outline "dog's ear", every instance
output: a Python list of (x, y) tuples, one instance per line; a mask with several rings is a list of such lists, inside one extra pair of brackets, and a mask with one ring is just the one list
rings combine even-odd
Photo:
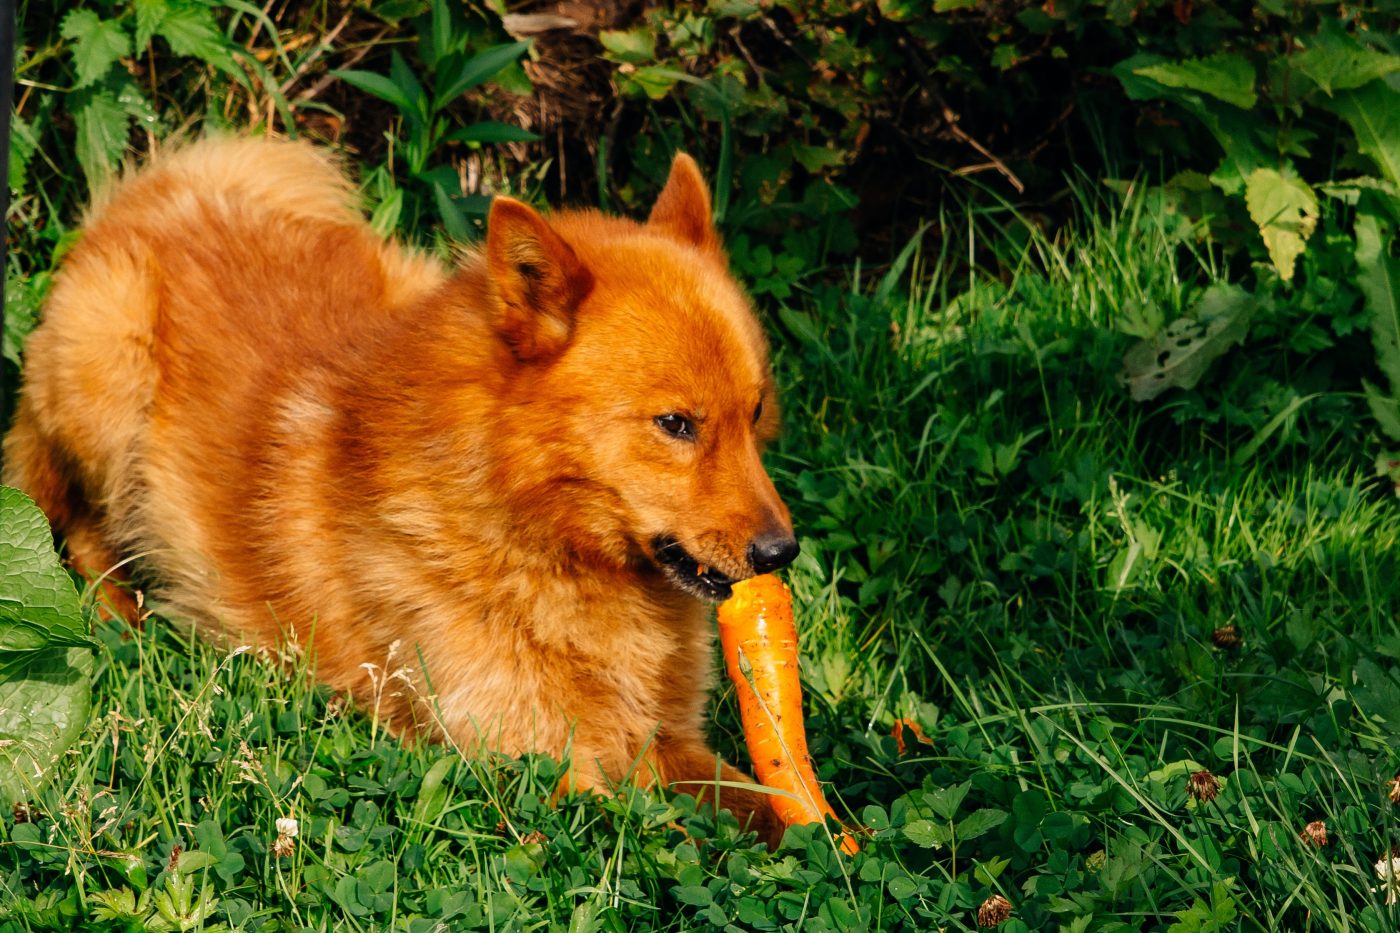
[(592, 276), (573, 250), (535, 209), (509, 197), (498, 197), (493, 200), (488, 219), (486, 251), (488, 275), (497, 300), (496, 330), (520, 360), (537, 359), (557, 354), (567, 344), (573, 328), (575, 311), (593, 285)]
[(649, 216), (648, 225), (659, 228), (685, 243), (709, 251), (720, 251), (719, 239), (713, 224), (709, 191), (695, 161), (685, 153), (678, 153), (674, 158), (668, 179)]

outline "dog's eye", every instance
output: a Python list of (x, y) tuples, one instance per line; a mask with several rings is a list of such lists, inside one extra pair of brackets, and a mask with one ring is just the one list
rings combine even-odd
[(688, 440), (693, 440), (695, 436), (695, 431), (693, 423), (683, 415), (673, 413), (655, 417), (654, 422), (665, 432), (675, 437)]
[(761, 418), (763, 411), (763, 402), (761, 399), (757, 404), (753, 414), (753, 423), (757, 423)]

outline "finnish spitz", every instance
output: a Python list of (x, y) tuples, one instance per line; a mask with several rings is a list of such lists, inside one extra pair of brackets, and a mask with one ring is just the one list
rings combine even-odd
[[(466, 748), (570, 754), (572, 787), (605, 789), (624, 779), (685, 784), (750, 781), (708, 748), (703, 719), (714, 672), (706, 602), (727, 598), (733, 581), (789, 564), (798, 551), (788, 514), (759, 458), (778, 420), (764, 334), (728, 266), (713, 224), (707, 188), (693, 160), (680, 154), (645, 224), (588, 210), (542, 214), (509, 197), (493, 201), (484, 247), (466, 251), (453, 269), (375, 234), (356, 206), (355, 190), (329, 156), (307, 145), (262, 139), (204, 140), (156, 157), (94, 204), (79, 242), (63, 260), (38, 328), (26, 344), (23, 396), (4, 446), (4, 480), (28, 492), (46, 512), (75, 566), (96, 578), (127, 560), (167, 613), (220, 636), (271, 646), (299, 643), (326, 684), (369, 701), (367, 663), (382, 665), (397, 641), (415, 669), (404, 689), (378, 699), (398, 730), (444, 733)], [(720, 801), (761, 832), (775, 828), (762, 794), (723, 787)], [(106, 599), (122, 613), (133, 609), (127, 590), (105, 586)]]

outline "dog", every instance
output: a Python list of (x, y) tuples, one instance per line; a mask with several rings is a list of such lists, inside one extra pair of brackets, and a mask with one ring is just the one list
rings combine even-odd
[[(584, 209), (543, 215), (516, 199), (494, 199), (483, 246), (466, 249), (452, 266), (376, 235), (358, 208), (352, 184), (327, 153), (302, 143), (235, 138), (202, 140), (156, 156), (97, 201), (56, 276), (39, 326), (28, 339), (17, 417), (4, 442), (4, 479), (37, 500), (78, 570), (102, 582), (107, 603), (129, 616), (134, 606), (122, 581), (128, 560), (163, 614), (219, 638), (304, 649), (319, 680), (370, 704), (401, 734), (431, 733), (471, 750), (568, 756), (567, 787), (604, 793), (625, 779), (698, 793), (705, 784), (748, 826), (772, 837), (775, 818), (749, 776), (717, 758), (705, 738), (706, 701), (714, 681), (708, 603), (726, 598), (734, 581), (785, 566), (799, 553), (789, 514), (759, 458), (777, 430), (778, 413), (764, 332), (729, 269), (696, 162), (679, 154), (645, 223)], [(402, 688), (376, 697), (367, 665), (382, 665), (396, 648), (415, 663)]]

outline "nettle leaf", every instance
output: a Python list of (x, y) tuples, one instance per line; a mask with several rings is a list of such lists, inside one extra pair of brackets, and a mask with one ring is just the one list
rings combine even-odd
[(1361, 46), (1354, 38), (1327, 29), (1314, 38), (1312, 46), (1290, 57), (1288, 61), (1330, 96), (1334, 91), (1358, 88), (1376, 79), (1400, 71), (1400, 57)]
[(79, 94), (75, 94), (70, 108), (74, 118), (76, 131), (75, 152), (88, 183), (89, 192), (93, 191), (111, 174), (127, 145), (130, 115), (115, 93), (107, 89), (87, 89)]
[(76, 88), (86, 87), (102, 77), (112, 65), (123, 57), (131, 55), (131, 40), (118, 21), (101, 19), (92, 10), (76, 10), (66, 15), (61, 28), (61, 35), (74, 42), (71, 52), (77, 74)]
[(1392, 184), (1400, 185), (1400, 88), (1395, 74), (1387, 78), (1373, 81), (1360, 88), (1337, 93), (1330, 103), (1333, 110), (1348, 122), (1356, 136), (1358, 149), (1374, 161), (1384, 178)]
[(1137, 342), (1125, 355), (1120, 381), (1129, 387), (1133, 399), (1139, 401), (1151, 400), (1170, 388), (1192, 389), (1201, 379), (1210, 363), (1245, 338), (1250, 320), (1258, 301), (1240, 286), (1218, 283), (1207, 289), (1193, 309), (1194, 317), (1174, 320), (1157, 336)]
[(1157, 63), (1134, 68), (1133, 73), (1168, 87), (1196, 90), (1246, 110), (1253, 107), (1257, 99), (1254, 89), (1256, 75), (1253, 66), (1239, 54), (1221, 53), (1206, 58)]
[(157, 28), (168, 12), (168, 5), (166, 0), (134, 0), (133, 6), (136, 21), (135, 44), (138, 53), (146, 48), (155, 34)]
[(1393, 242), (1394, 228), (1373, 214), (1359, 214), (1355, 226), (1356, 243), (1355, 256), (1358, 270), (1357, 283), (1364, 297), (1370, 317), (1372, 338), (1378, 365), (1390, 384), (1390, 394), (1386, 395), (1369, 383), (1364, 383), (1368, 403), (1382, 430), (1393, 439), (1400, 440), (1400, 261), (1390, 254), (1389, 244)]
[(1265, 168), (1253, 171), (1246, 178), (1245, 197), (1250, 216), (1258, 226), (1273, 264), (1283, 281), (1291, 281), (1298, 256), (1302, 254), (1318, 220), (1318, 200), (1313, 190), (1290, 169), (1284, 172)]
[(87, 627), (73, 583), (55, 553), (48, 520), (29, 497), (17, 489), (0, 485), (0, 652), (26, 652), (51, 647), (89, 645)]
[(155, 27), (156, 33), (164, 38), (176, 55), (194, 57), (214, 67), (224, 71), (236, 70), (236, 66), (230, 54), (228, 41), (216, 22), (212, 10), (201, 5), (186, 2), (170, 5)]

